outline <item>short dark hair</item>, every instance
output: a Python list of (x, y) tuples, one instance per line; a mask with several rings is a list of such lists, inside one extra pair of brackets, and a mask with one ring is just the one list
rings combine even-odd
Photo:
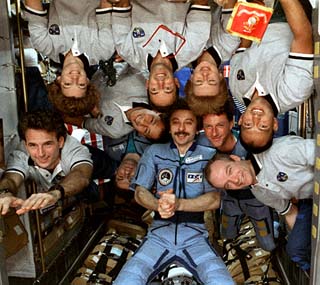
[(43, 130), (47, 132), (55, 132), (58, 140), (61, 137), (66, 138), (67, 134), (67, 130), (64, 123), (62, 116), (58, 112), (50, 110), (35, 110), (35, 111), (24, 113), (21, 117), (19, 121), (18, 127), (18, 131), (19, 135), (22, 140), (26, 140), (25, 135), (27, 130), (32, 129), (39, 130)]
[(171, 106), (171, 107), (168, 111), (168, 118), (167, 122), (168, 126), (168, 129), (170, 129), (170, 119), (173, 113), (178, 110), (187, 110), (192, 112), (195, 116), (197, 120), (197, 130), (200, 130), (202, 127), (202, 122), (201, 117), (197, 116), (193, 110), (192, 110), (187, 102), (184, 98), (179, 98), (176, 103), (176, 104)]
[(56, 80), (52, 83), (47, 86), (48, 92), (48, 97), (55, 109), (62, 113), (71, 117), (83, 116), (90, 113), (94, 108), (95, 106), (99, 106), (100, 94), (93, 84), (89, 83), (84, 97), (79, 98), (73, 97), (69, 97), (65, 96), (62, 92), (60, 83)]
[(246, 142), (244, 141), (242, 136), (241, 135), (241, 128), (240, 131), (240, 136), (239, 134), (240, 141), (242, 145), (248, 152), (256, 154), (261, 153), (265, 151), (271, 147), (273, 142), (274, 130), (271, 134), (269, 138), (264, 145), (260, 146), (255, 145), (255, 143), (254, 139), (249, 142)]
[(176, 91), (174, 100), (170, 105), (164, 106), (158, 106), (152, 103), (151, 99), (150, 101), (150, 96), (149, 89), (147, 89), (147, 93), (149, 105), (153, 108), (152, 109), (157, 111), (163, 113), (167, 112), (172, 105), (175, 105), (179, 98), (179, 89), (176, 85)]
[(169, 141), (171, 137), (169, 131), (168, 118), (168, 114), (166, 113), (160, 113), (159, 116), (164, 125), (164, 128), (160, 134), (160, 136), (156, 139), (146, 138), (152, 143), (165, 143)]

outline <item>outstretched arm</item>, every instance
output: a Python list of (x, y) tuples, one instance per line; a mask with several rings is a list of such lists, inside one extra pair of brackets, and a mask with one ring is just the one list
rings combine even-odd
[(107, 60), (112, 57), (115, 51), (115, 47), (112, 34), (111, 16), (112, 12), (112, 4), (105, 0), (100, 0), (100, 4), (96, 9), (96, 22), (97, 26), (96, 29), (92, 29), (92, 40), (93, 40), (91, 48), (91, 53), (89, 56), (93, 58), (97, 64), (100, 60)]
[[(77, 166), (72, 169), (59, 184), (64, 188), (65, 196), (68, 197), (73, 196), (79, 193), (86, 187), (89, 185), (90, 180), (92, 172), (92, 165), (84, 163)], [(20, 208), (17, 212), (17, 214), (23, 214), (29, 211), (43, 208), (56, 203), (61, 197), (61, 192), (57, 190), (53, 190), (43, 193), (32, 194), (27, 200), (23, 201), (19, 204)]]
[[(211, 14), (210, 6), (208, 5), (208, 1), (203, 1), (199, 0), (197, 1), (192, 1), (188, 12), (187, 13), (183, 30), (182, 34), (184, 38), (185, 42), (183, 47), (180, 51), (181, 45), (181, 41), (176, 41), (176, 49), (177, 53), (176, 57), (179, 67), (179, 68), (187, 65), (197, 59), (202, 53), (206, 46), (207, 42), (210, 38), (211, 22), (212, 15)], [(199, 33), (199, 27), (201, 27), (201, 33)]]
[(44, 10), (41, 0), (25, 0), (25, 14), (24, 12), (25, 19), (28, 23), (28, 27), (32, 44), (32, 45), (38, 52), (43, 54), (58, 62), (59, 62), (59, 59), (55, 52), (54, 44), (50, 36), (48, 28), (48, 10)]
[(310, 54), (312, 54), (313, 52), (312, 26), (306, 15), (304, 10), (299, 0), (280, 0), (281, 4), (286, 16), (286, 18), (291, 29), (294, 37), (291, 46), (291, 52)]
[(74, 196), (76, 194), (80, 193), (83, 189), (89, 185), (92, 173), (93, 168), (91, 164), (84, 163), (76, 166), (69, 172), (59, 184), (61, 184), (64, 188), (66, 197), (70, 196)]

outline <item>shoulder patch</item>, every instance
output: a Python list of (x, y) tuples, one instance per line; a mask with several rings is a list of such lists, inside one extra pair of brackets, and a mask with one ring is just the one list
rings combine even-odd
[(132, 35), (134, 38), (138, 38), (146, 36), (145, 35), (145, 34), (144, 30), (140, 27), (135, 27), (133, 30)]
[(288, 175), (287, 174), (283, 172), (279, 172), (277, 175), (277, 180), (280, 182), (284, 182), (288, 179)]
[(108, 126), (112, 125), (114, 118), (111, 116), (105, 116), (104, 121), (105, 119), (105, 121)]
[(60, 35), (60, 29), (58, 25), (56, 24), (52, 24), (49, 29), (49, 34), (54, 35)]
[(241, 68), (239, 71), (238, 69), (237, 76), (237, 80), (245, 80), (245, 75), (243, 70)]

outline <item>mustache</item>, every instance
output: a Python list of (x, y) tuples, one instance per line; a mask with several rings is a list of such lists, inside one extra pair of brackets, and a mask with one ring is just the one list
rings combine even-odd
[(185, 132), (175, 132), (174, 135), (191, 135), (189, 133)]

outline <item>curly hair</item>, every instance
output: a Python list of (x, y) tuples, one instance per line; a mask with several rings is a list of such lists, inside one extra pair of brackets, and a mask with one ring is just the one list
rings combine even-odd
[(197, 116), (202, 116), (208, 114), (213, 114), (211, 113), (217, 114), (221, 113), (221, 109), (223, 109), (225, 103), (228, 98), (228, 91), (226, 82), (224, 78), (220, 82), (220, 93), (215, 96), (210, 96), (209, 94), (206, 96), (196, 96), (193, 91), (193, 88), (191, 80), (188, 81), (185, 87), (186, 100), (191, 109), (195, 114)]
[(19, 121), (18, 127), (18, 131), (19, 135), (22, 140), (26, 140), (25, 134), (28, 129), (43, 130), (47, 132), (55, 132), (58, 140), (61, 136), (62, 137), (66, 138), (67, 134), (67, 130), (65, 126), (64, 121), (62, 117), (58, 112), (50, 110), (35, 110), (35, 111), (24, 113), (21, 117)]
[(89, 113), (93, 110), (95, 106), (99, 106), (100, 97), (100, 93), (95, 87), (95, 86), (90, 83), (88, 84), (86, 92), (84, 97), (79, 98), (73, 97), (68, 97), (63, 95), (60, 84), (57, 80), (52, 83), (48, 85), (48, 97), (51, 102), (56, 110), (71, 117), (83, 116)]

